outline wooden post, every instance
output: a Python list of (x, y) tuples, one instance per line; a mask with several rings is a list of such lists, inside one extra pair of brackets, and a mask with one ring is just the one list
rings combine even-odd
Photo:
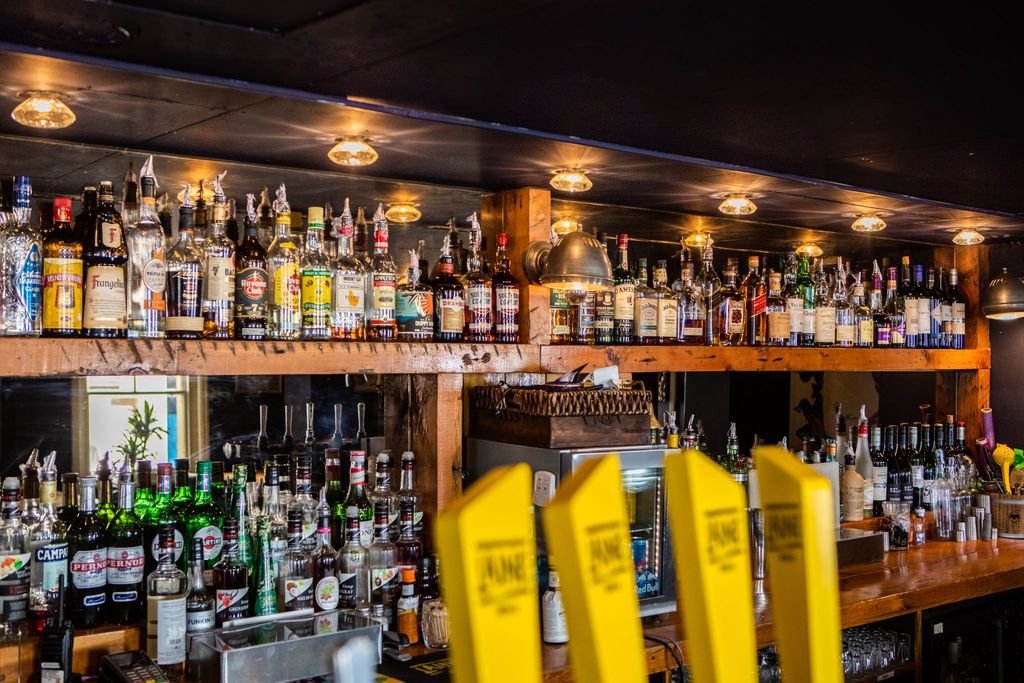
[(529, 344), (548, 344), (550, 337), (549, 289), (535, 285), (528, 285), (522, 270), (522, 255), (531, 241), (548, 241), (550, 237), (551, 211), (550, 190), (534, 188), (522, 188), (497, 193), (483, 198), (481, 210), (481, 227), (490, 244), (495, 243), (495, 235), (502, 230), (509, 234), (508, 252), (513, 273), (524, 284), (521, 294), (520, 321), (521, 342)]

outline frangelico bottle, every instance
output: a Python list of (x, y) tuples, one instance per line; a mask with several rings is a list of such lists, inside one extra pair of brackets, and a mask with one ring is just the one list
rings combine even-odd
[(83, 265), (85, 274), (83, 306), (83, 328), (86, 337), (101, 338), (126, 338), (127, 332), (126, 264), (128, 257), (124, 236), (124, 228), (121, 216), (114, 207), (112, 182), (103, 180), (100, 184), (99, 203), (88, 230), (83, 236)]
[(246, 215), (244, 219), (244, 237), (235, 254), (236, 266), (234, 312), (234, 335), (236, 339), (251, 340), (261, 340), (266, 337), (268, 321), (267, 316), (267, 301), (269, 278), (267, 267), (267, 255), (258, 238), (259, 227), (254, 195), (250, 193), (247, 197)]

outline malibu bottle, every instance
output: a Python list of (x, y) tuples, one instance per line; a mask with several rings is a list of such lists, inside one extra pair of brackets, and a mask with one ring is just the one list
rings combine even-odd
[(108, 621), (117, 624), (126, 624), (138, 621), (143, 617), (145, 605), (145, 553), (143, 547), (143, 527), (134, 512), (134, 485), (127, 458), (119, 480), (119, 492), (118, 509), (106, 529), (107, 561), (106, 572)]
[(76, 628), (91, 628), (102, 624), (101, 612), (106, 600), (106, 573), (107, 551), (105, 540), (105, 526), (96, 513), (96, 500), (97, 478), (91, 475), (79, 477), (79, 513), (68, 531), (68, 545), (70, 582), (68, 587), (67, 600), (68, 611)]
[(238, 521), (232, 518), (224, 520), (223, 537), (223, 551), (220, 559), (213, 569), (213, 583), (215, 591), (216, 626), (220, 628), (225, 622), (249, 616), (249, 574), (248, 569), (238, 556)]

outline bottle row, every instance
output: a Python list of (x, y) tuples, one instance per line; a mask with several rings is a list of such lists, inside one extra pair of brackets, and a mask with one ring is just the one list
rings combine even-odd
[[(367, 491), (364, 452), (351, 451), (348, 492), (341, 491), (336, 450), (327, 452), (327, 484), (313, 498), (309, 456), (296, 456), (291, 464), (293, 491), (281, 491), (281, 469), (268, 463), (260, 483), (251, 480), (245, 463), (234, 466), (230, 483), (215, 484), (214, 462), (198, 462), (193, 491), (187, 466), (157, 465), (156, 489), (150, 490), (151, 463), (142, 460), (135, 472), (124, 462), (113, 483), (107, 470), (94, 475), (63, 474), (64, 504), (57, 508), (55, 454), (23, 467), (23, 478), (9, 477), (3, 481), (3, 520), (0, 526), (0, 606), (5, 616), (1, 636), (17, 637), (56, 618), (62, 599), (64, 610), (77, 628), (148, 621), (150, 653), (162, 667), (183, 664), (185, 634), (215, 628), (237, 618), (310, 608), (320, 611), (351, 608), (378, 618), (418, 643), (421, 609), (444, 610), (438, 595), (437, 564), (424, 556), (422, 514), (417, 508), (412, 453), (403, 454), (400, 490), (391, 491), (389, 454), (377, 456), (374, 488)], [(424, 626), (423, 636), (436, 642), (438, 629)], [(116, 504), (110, 499), (115, 482), (118, 490)]]
[(713, 241), (709, 238), (701, 254), (701, 268), (697, 273), (688, 246), (680, 249), (680, 277), (669, 287), (666, 261), (657, 261), (649, 281), (648, 260), (640, 257), (635, 270), (630, 268), (627, 235), (619, 235), (613, 289), (574, 295), (553, 291), (550, 299), (552, 344), (672, 344), (726, 346), (789, 346), (883, 348), (966, 348), (966, 299), (960, 287), (958, 270), (938, 267), (911, 266), (909, 257), (903, 256), (900, 265), (883, 267), (873, 261), (868, 280), (865, 271), (848, 269), (840, 256), (832, 273), (826, 272), (824, 258), (819, 258), (814, 268), (806, 255), (789, 254), (775, 269), (763, 269), (760, 256), (749, 256), (746, 275), (740, 279), (738, 259), (729, 257), (722, 282), (715, 271)]
[[(400, 272), (389, 250), (389, 226), (380, 205), (374, 218), (373, 251), (355, 250), (355, 226), (347, 198), (342, 215), (330, 218), (330, 239), (325, 234), (325, 208), (311, 206), (303, 235), (292, 234), (292, 215), (283, 183), (271, 207), (256, 208), (254, 195), (248, 194), (240, 243), (228, 236), (229, 203), (217, 178), (210, 208), (186, 186), (179, 212), (177, 240), (168, 239), (156, 208), (156, 182), (150, 158), (142, 169), (137, 210), (124, 201), (120, 212), (114, 205), (113, 183), (104, 181), (83, 191), (81, 211), (72, 222), (70, 197), (53, 200), (53, 221), (44, 234), (31, 221), (31, 184), (25, 175), (14, 178), (11, 213), (0, 212), (4, 225), (0, 240), (0, 332), (4, 335), (111, 338), (233, 339), (418, 341), (518, 343), (520, 289), (506, 254), (508, 234), (500, 233), (493, 268), (483, 256), (481, 230), (475, 213), (469, 218), (471, 239), (465, 274), (457, 275), (451, 233), (445, 237), (435, 275), (428, 274), (422, 248), (409, 251), (408, 267)], [(274, 238), (265, 246), (260, 227), (272, 216)]]

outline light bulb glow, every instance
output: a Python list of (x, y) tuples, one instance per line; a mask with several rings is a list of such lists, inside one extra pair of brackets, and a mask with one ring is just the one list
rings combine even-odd
[(68, 105), (60, 98), (64, 97), (58, 93), (47, 91), (31, 91), (22, 94), (26, 99), (11, 112), (12, 119), (24, 126), (45, 129), (58, 129), (65, 128), (74, 123), (77, 117)]
[(422, 214), (412, 202), (398, 202), (390, 204), (385, 212), (385, 217), (389, 222), (403, 224), (411, 223), (420, 219)]
[(578, 168), (560, 169), (555, 172), (549, 184), (556, 190), (573, 193), (587, 191), (593, 187), (593, 183), (589, 178), (585, 170)]
[(861, 214), (856, 217), (851, 226), (854, 231), (867, 233), (883, 231), (887, 225), (885, 221), (879, 216), (875, 214)]
[(685, 247), (701, 249), (706, 245), (709, 238), (709, 234), (702, 231), (697, 231), (687, 235), (684, 240)]
[(823, 250), (815, 244), (811, 243), (806, 243), (798, 246), (795, 251), (799, 255), (803, 255), (809, 258), (815, 258), (823, 256)]
[(749, 195), (741, 193), (730, 193), (725, 196), (718, 208), (721, 213), (733, 216), (745, 216), (753, 214), (758, 208)]
[(551, 224), (551, 228), (557, 235), (561, 236), (577, 230), (580, 228), (580, 223), (575, 219), (571, 217), (561, 217)]
[[(208, 203), (213, 201), (215, 195), (213, 179), (204, 179), (202, 183), (202, 200)], [(192, 205), (200, 199), (200, 183), (197, 181), (190, 185), (190, 194)], [(177, 199), (179, 204), (184, 202), (185, 196), (185, 188), (177, 193)]]
[(336, 139), (336, 143), (327, 154), (328, 158), (336, 164), (355, 167), (372, 165), (379, 157), (377, 152), (370, 144), (367, 138), (355, 136), (344, 136)]
[(962, 246), (971, 246), (981, 244), (985, 238), (981, 232), (972, 228), (963, 228), (956, 233), (952, 239), (953, 243)]

